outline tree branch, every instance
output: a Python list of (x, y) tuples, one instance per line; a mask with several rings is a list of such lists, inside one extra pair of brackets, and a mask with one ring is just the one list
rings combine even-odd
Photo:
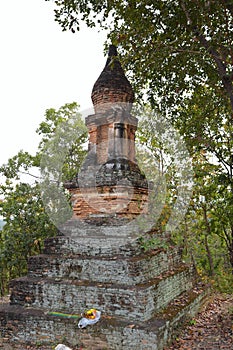
[[(181, 1), (181, 6), (185, 14), (187, 20), (187, 24), (191, 27), (193, 32), (200, 43), (206, 50), (211, 56), (215, 62), (218, 70), (218, 74), (229, 97), (232, 111), (233, 113), (233, 87), (232, 82), (231, 75), (227, 74), (227, 67), (223, 62), (218, 52), (211, 46), (211, 42), (207, 40), (206, 40), (205, 36), (201, 33), (199, 29), (194, 25), (190, 15), (183, 1)], [(233, 6), (230, 5), (229, 1), (225, 1), (233, 10)]]

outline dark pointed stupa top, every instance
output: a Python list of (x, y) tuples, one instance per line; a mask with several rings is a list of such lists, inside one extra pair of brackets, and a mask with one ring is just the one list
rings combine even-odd
[[(109, 48), (108, 55), (105, 67), (108, 66), (109, 63), (111, 62), (112, 58), (117, 58), (118, 54), (117, 51), (117, 49), (115, 45), (109, 45)], [(118, 61), (119, 63), (118, 59), (116, 59)]]
[(91, 96), (94, 107), (96, 113), (103, 112), (107, 110), (111, 104), (123, 103), (129, 111), (134, 100), (134, 93), (132, 87), (130, 83), (126, 77), (123, 70), (118, 58), (116, 46), (110, 45), (107, 59), (106, 64), (103, 70), (94, 85)]

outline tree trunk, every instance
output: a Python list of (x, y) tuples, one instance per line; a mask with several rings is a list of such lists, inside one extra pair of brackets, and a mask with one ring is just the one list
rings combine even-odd
[(210, 276), (214, 276), (215, 275), (214, 266), (213, 260), (209, 245), (208, 240), (208, 236), (212, 235), (211, 234), (211, 231), (208, 220), (207, 215), (207, 211), (205, 206), (203, 206), (203, 215), (206, 227), (207, 234), (206, 232), (205, 237), (205, 238), (204, 242), (206, 251), (209, 264), (209, 269), (210, 267), (209, 274)]
[(233, 274), (233, 227), (231, 227), (231, 243), (229, 247), (229, 253), (230, 261), (232, 276)]

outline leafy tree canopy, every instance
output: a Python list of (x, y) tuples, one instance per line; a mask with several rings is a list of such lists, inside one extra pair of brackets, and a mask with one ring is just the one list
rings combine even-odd
[(59, 22), (63, 30), (69, 30), (73, 31), (79, 30), (81, 21), (86, 21), (87, 25), (91, 27), (97, 25), (108, 30), (109, 36), (114, 43), (121, 47), (125, 63), (132, 77), (135, 87), (140, 91), (142, 87), (146, 87), (151, 102), (158, 103), (162, 107), (175, 109), (177, 114), (177, 106), (182, 102), (185, 93), (194, 91), (197, 86), (204, 85), (213, 89), (223, 104), (228, 107), (229, 113), (233, 113), (233, 9), (233, 0), (162, 0), (154, 1), (142, 0), (138, 1), (132, 0), (125, 1), (117, 0), (102, 1), (86, 0), (56, 0), (55, 5), (55, 20)]

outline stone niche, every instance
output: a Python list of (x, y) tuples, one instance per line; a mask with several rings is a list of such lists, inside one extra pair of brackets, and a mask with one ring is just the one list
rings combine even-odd
[[(148, 196), (150, 192), (150, 185), (137, 165), (134, 142), (137, 125), (137, 119), (129, 114), (134, 97), (133, 91), (117, 58), (116, 48), (111, 45), (106, 65), (94, 86), (92, 96), (96, 114), (87, 117), (86, 122), (89, 132), (89, 154), (81, 170), (75, 179), (64, 184), (72, 195), (73, 218), (64, 225), (62, 231), (67, 235), (60, 235), (46, 240), (43, 254), (31, 257), (28, 263), (28, 275), (11, 281), (10, 303), (0, 305), (0, 331), (2, 337), (12, 343), (52, 344), (65, 343), (71, 347), (96, 350), (112, 349), (119, 350), (162, 350), (165, 346), (177, 333), (182, 324), (195, 315), (203, 301), (206, 293), (193, 267), (183, 262), (178, 248), (171, 241), (168, 233), (151, 230), (145, 233), (139, 225), (134, 227), (135, 237), (130, 236), (131, 221), (148, 211)], [(101, 318), (99, 322), (84, 329), (78, 329), (78, 319), (51, 316), (48, 312), (53, 311), (80, 315), (85, 309), (95, 308), (101, 311)], [(136, 238), (143, 234), (147, 238), (153, 236), (165, 244), (145, 252)]]

